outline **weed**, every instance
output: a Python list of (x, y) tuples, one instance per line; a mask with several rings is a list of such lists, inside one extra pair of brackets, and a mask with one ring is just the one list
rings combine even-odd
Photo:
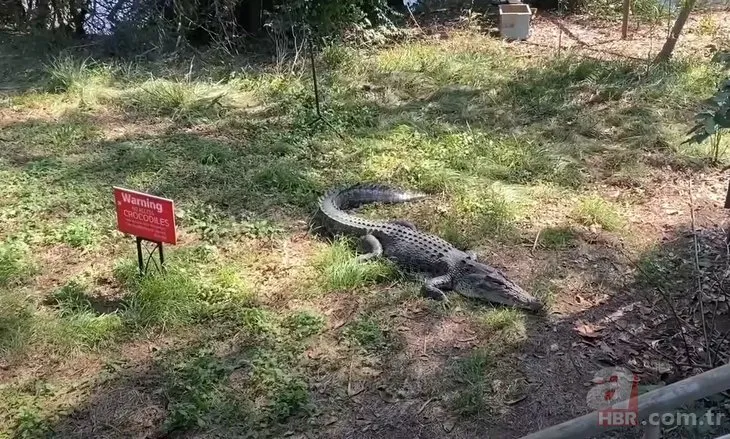
[(99, 315), (93, 308), (85, 286), (77, 281), (71, 281), (52, 295), (58, 309), (59, 321), (53, 321), (45, 322), (44, 328), (45, 338), (53, 338), (57, 345), (65, 344), (66, 346), (88, 348), (92, 349), (108, 345), (113, 342), (123, 329), (123, 320), (117, 313)]
[(554, 283), (550, 279), (544, 278), (539, 278), (535, 280), (530, 291), (533, 295), (542, 301), (548, 309), (554, 304), (557, 292)]
[(472, 162), (476, 173), (483, 176), (515, 183), (527, 183), (540, 180), (557, 182), (570, 186), (578, 186), (581, 182), (581, 176), (575, 164), (570, 159), (556, 155), (550, 148), (532, 141), (514, 136), (495, 140), (479, 136), (471, 141), (478, 143), (471, 148), (479, 160), (474, 161), (472, 155)]
[(477, 321), (486, 333), (492, 335), (496, 335), (502, 344), (514, 345), (526, 339), (526, 331), (524, 318), (524, 314), (517, 310), (511, 309), (492, 309), (478, 316)]
[(62, 231), (59, 238), (61, 242), (65, 243), (74, 248), (84, 248), (92, 246), (96, 241), (96, 232), (90, 222), (76, 219), (70, 222)]
[(478, 190), (460, 192), (452, 203), (447, 219), (441, 224), (439, 234), (459, 248), (471, 248), (486, 237), (508, 240), (514, 235), (514, 222), (516, 214), (514, 207), (508, 203), (500, 193), (490, 188)]
[(64, 317), (89, 311), (92, 309), (90, 301), (85, 287), (76, 281), (71, 281), (56, 292), (52, 296), (58, 306), (61, 316)]
[(36, 407), (21, 407), (18, 413), (15, 429), (15, 437), (21, 439), (35, 439), (45, 437), (47, 437), (51, 430), (48, 424), (41, 414), (39, 409)]
[(215, 418), (231, 411), (232, 407), (226, 407), (227, 401), (221, 386), (229, 371), (227, 367), (207, 349), (191, 353), (189, 352), (171, 365), (165, 382), (169, 414), (165, 421), (165, 429), (169, 432), (180, 430), (185, 430), (192, 427), (204, 427), (210, 424)]
[(712, 15), (702, 15), (699, 21), (697, 29), (697, 33), (702, 36), (708, 36), (714, 39), (717, 35), (719, 31), (720, 27), (719, 25)]
[(563, 227), (547, 227), (541, 230), (540, 229), (538, 242), (541, 247), (553, 250), (561, 250), (572, 246), (575, 244), (578, 237), (575, 231), (569, 227), (561, 226)]
[(133, 273), (136, 267), (129, 263), (125, 268), (117, 271), (118, 275), (122, 270), (127, 272), (117, 278), (125, 284), (129, 292), (125, 300), (126, 304), (125, 318), (135, 325), (141, 326), (160, 325), (164, 327), (181, 325), (192, 322), (201, 310), (201, 302), (199, 298), (200, 286), (194, 279), (194, 275), (183, 267), (168, 267), (165, 275), (153, 272), (142, 278), (137, 278)]
[(468, 356), (457, 360), (451, 369), (451, 376), (454, 381), (462, 385), (456, 397), (452, 402), (455, 411), (461, 415), (479, 415), (490, 411), (490, 389), (488, 381), (490, 377), (489, 371), (494, 367), (494, 360), (485, 349), (481, 349), (474, 352)]
[(30, 261), (30, 248), (25, 244), (19, 241), (6, 241), (0, 244), (0, 287), (4, 286), (21, 284), (29, 279), (34, 272), (34, 268)]
[(384, 261), (378, 261), (358, 262), (351, 250), (351, 245), (349, 241), (344, 239), (337, 239), (315, 259), (315, 266), (319, 272), (321, 285), (326, 291), (333, 291), (351, 289), (373, 284), (395, 277), (395, 266)]
[(59, 323), (59, 327), (56, 331), (60, 337), (67, 345), (85, 348), (94, 349), (106, 346), (113, 344), (124, 329), (122, 318), (115, 313), (98, 315), (90, 311), (83, 311), (66, 317)]
[(259, 351), (252, 361), (252, 377), (256, 386), (255, 393), (259, 395), (262, 400), (261, 407), (262, 411), (260, 420), (266, 424), (284, 421), (304, 408), (309, 401), (309, 395), (307, 383), (300, 375), (295, 366), (287, 357), (290, 353), (279, 351)]
[[(76, 152), (77, 147), (88, 141), (98, 138), (100, 133), (95, 127), (84, 122), (72, 122), (59, 125), (50, 129), (48, 133), (48, 137), (47, 142), (57, 151), (64, 153)], [(46, 138), (39, 138), (38, 140), (45, 143)]]
[(355, 59), (355, 55), (352, 49), (342, 45), (334, 44), (335, 45), (330, 45), (324, 48), (322, 52), (322, 59), (327, 66), (332, 69), (337, 69), (346, 66), (352, 65), (352, 61)]
[(616, 208), (599, 196), (595, 195), (581, 199), (578, 205), (574, 210), (573, 215), (579, 223), (587, 226), (598, 225), (607, 231), (615, 231), (622, 227), (623, 221), (621, 217), (616, 210)]
[(234, 267), (223, 267), (214, 273), (211, 280), (202, 289), (199, 297), (201, 301), (209, 305), (219, 304), (224, 304), (247, 307), (254, 306), (257, 302), (256, 293), (253, 288), (246, 280), (241, 278), (239, 271)]
[(365, 317), (357, 320), (346, 327), (343, 334), (356, 345), (370, 352), (374, 352), (384, 348), (388, 341), (385, 333), (375, 319), (371, 317)]
[(301, 340), (316, 334), (320, 332), (324, 327), (324, 320), (321, 316), (302, 311), (291, 314), (282, 321), (282, 327), (288, 330), (291, 337), (297, 340)]
[(648, 288), (667, 288), (672, 279), (687, 279), (691, 278), (690, 271), (680, 255), (655, 248), (646, 252), (638, 262), (637, 279), (637, 283)]
[(249, 336), (260, 338), (267, 337), (278, 337), (280, 334), (280, 328), (275, 316), (270, 312), (262, 309), (254, 308), (246, 308), (241, 310), (239, 317), (242, 327), (248, 331)]
[(282, 234), (283, 230), (280, 226), (267, 220), (256, 220), (249, 222), (247, 222), (243, 225), (244, 233), (253, 238), (273, 238)]
[(54, 58), (46, 68), (49, 77), (48, 86), (49, 90), (57, 93), (61, 92), (74, 91), (82, 88), (90, 76), (90, 64), (88, 59), (80, 59), (69, 56)]
[(261, 167), (256, 173), (253, 178), (254, 183), (266, 190), (281, 193), (285, 195), (285, 201), (289, 202), (295, 205), (304, 206), (310, 205), (320, 195), (321, 189), (315, 180), (314, 176), (310, 175), (301, 169), (301, 165), (288, 159), (283, 159), (271, 163), (267, 166)]
[(4, 291), (0, 290), (0, 354), (4, 355), (9, 352), (20, 350), (30, 342), (33, 335), (34, 326), (36, 322), (35, 310), (31, 303), (17, 291)]

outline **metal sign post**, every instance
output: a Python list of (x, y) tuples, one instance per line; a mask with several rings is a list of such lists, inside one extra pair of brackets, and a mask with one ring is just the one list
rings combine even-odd
[(310, 31), (308, 39), (308, 47), (310, 54), (310, 59), (312, 78), (315, 103), (316, 118), (307, 124), (308, 126), (312, 126), (319, 122), (322, 122), (335, 132), (342, 140), (345, 140), (343, 135), (322, 115), (321, 111), (319, 95), (319, 90), (315, 62), (313, 40), (313, 36)]

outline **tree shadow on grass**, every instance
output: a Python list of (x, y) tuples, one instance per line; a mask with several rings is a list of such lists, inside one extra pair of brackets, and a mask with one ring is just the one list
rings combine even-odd
[[(645, 65), (632, 62), (566, 58), (553, 61), (546, 66), (517, 69), (510, 75), (485, 86), (458, 85), (459, 77), (454, 78), (455, 84), (438, 87), (434, 91), (394, 106), (382, 106), (378, 111), (386, 128), (404, 124), (411, 124), (427, 132), (481, 131), (499, 136), (516, 136), (520, 139), (538, 142), (556, 153), (577, 161), (587, 168), (596, 168), (610, 175), (625, 166), (644, 165), (651, 168), (698, 169), (705, 167), (709, 162), (672, 148), (684, 139), (680, 137), (686, 128), (686, 121), (691, 118), (694, 105), (681, 104), (670, 111), (662, 109), (674, 95), (677, 101), (685, 100), (687, 92), (694, 97), (694, 88), (683, 83), (684, 77), (692, 73), (693, 63), (679, 62), (668, 67), (654, 67), (647, 73)], [(400, 87), (400, 81), (392, 81), (390, 87)], [(426, 77), (433, 73), (423, 72)]]
[[(160, 433), (163, 422), (174, 420), (179, 428), (173, 436), (186, 437), (216, 434), (223, 437), (237, 437), (253, 428), (269, 438), (292, 430), (296, 434), (314, 433), (319, 437), (411, 437), (417, 433), (425, 437), (441, 437), (445, 428), (455, 437), (470, 437), (479, 432), (501, 437), (517, 437), (591, 411), (585, 400), (589, 382), (598, 369), (620, 365), (639, 374), (642, 384), (652, 385), (674, 381), (698, 371), (684, 367), (702, 357), (684, 358), (683, 332), (693, 347), (702, 344), (698, 330), (681, 331), (667, 306), (670, 302), (688, 322), (697, 303), (693, 301), (690, 254), (693, 243), (684, 226), (667, 232), (667, 239), (637, 261), (642, 273), (626, 261), (621, 248), (588, 233), (576, 237), (578, 243), (557, 253), (559, 269), (533, 275), (553, 281), (572, 276), (583, 278), (582, 285), (561, 292), (559, 300), (570, 303), (551, 321), (535, 317), (528, 318), (526, 340), (512, 353), (494, 363), (478, 360), (483, 341), (460, 315), (429, 310), (431, 304), (404, 292), (389, 298), (393, 290), (376, 288), (364, 295), (332, 294), (325, 298), (321, 313), (339, 304), (359, 303), (339, 327), (333, 321), (321, 337), (294, 355), (278, 351), (277, 327), (291, 334), (301, 333), (294, 325), (269, 322), (266, 313), (249, 312), (191, 328), (187, 333), (200, 334), (198, 341), (177, 343), (187, 346), (180, 351), (165, 345), (154, 359), (144, 355), (131, 358), (130, 368), (95, 386), (88, 396), (82, 396), (72, 413), (49, 426), (61, 437), (144, 437)], [(350, 322), (369, 315), (388, 323), (388, 338), (396, 350), (362, 352), (343, 345)], [(718, 254), (726, 250), (709, 223), (697, 222), (707, 233), (701, 241), (701, 263), (712, 280)], [(285, 399), (265, 399), (274, 405), (257, 406), (247, 389), (256, 382), (280, 383), (279, 373), (287, 373)], [(451, 391), (486, 398), (479, 412), (457, 416)], [(464, 359), (490, 380), (480, 383), (457, 382), (452, 374), (454, 364)], [(282, 414), (276, 423), (251, 427), (248, 421), (270, 415), (272, 409)], [(730, 329), (727, 314), (717, 313), (715, 341)], [(554, 251), (537, 252), (533, 264), (557, 257)], [(250, 374), (264, 366), (279, 370), (273, 376)], [(509, 404), (490, 405), (494, 396), (510, 395)], [(486, 308), (464, 303), (463, 307), (473, 312)], [(584, 322), (582, 337), (575, 329), (577, 320)], [(517, 249), (523, 260), (529, 260), (526, 249)], [(259, 333), (274, 335), (274, 339), (257, 339)], [(712, 285), (713, 291), (721, 295), (721, 282)], [(672, 297), (664, 302), (658, 286)], [(524, 387), (516, 390), (509, 385), (520, 382)], [(704, 401), (703, 409), (718, 403)], [(689, 438), (684, 430), (673, 433)]]

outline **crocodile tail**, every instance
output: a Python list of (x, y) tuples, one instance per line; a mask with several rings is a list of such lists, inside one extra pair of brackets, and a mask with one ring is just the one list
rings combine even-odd
[(389, 204), (406, 202), (420, 200), (428, 197), (423, 193), (404, 190), (380, 184), (356, 184), (345, 189), (337, 190), (329, 193), (325, 198), (330, 197), (336, 207), (343, 210), (352, 209), (366, 204), (377, 203), (385, 203)]

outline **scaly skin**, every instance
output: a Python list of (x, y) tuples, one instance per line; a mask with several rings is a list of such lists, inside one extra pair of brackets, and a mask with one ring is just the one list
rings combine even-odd
[(502, 272), (477, 260), (474, 253), (461, 251), (440, 237), (419, 231), (411, 223), (401, 220), (387, 221), (371, 220), (347, 214), (345, 210), (371, 203), (397, 203), (423, 199), (425, 194), (406, 192), (379, 185), (356, 185), (349, 188), (331, 191), (321, 198), (315, 218), (317, 225), (332, 235), (347, 235), (360, 237), (368, 252), (357, 258), (362, 261), (377, 257), (384, 257), (396, 263), (402, 269), (423, 278), (422, 294), (436, 300), (447, 300), (445, 291), (454, 290), (464, 296), (515, 307), (536, 311), (543, 308), (542, 303), (506, 277)]

